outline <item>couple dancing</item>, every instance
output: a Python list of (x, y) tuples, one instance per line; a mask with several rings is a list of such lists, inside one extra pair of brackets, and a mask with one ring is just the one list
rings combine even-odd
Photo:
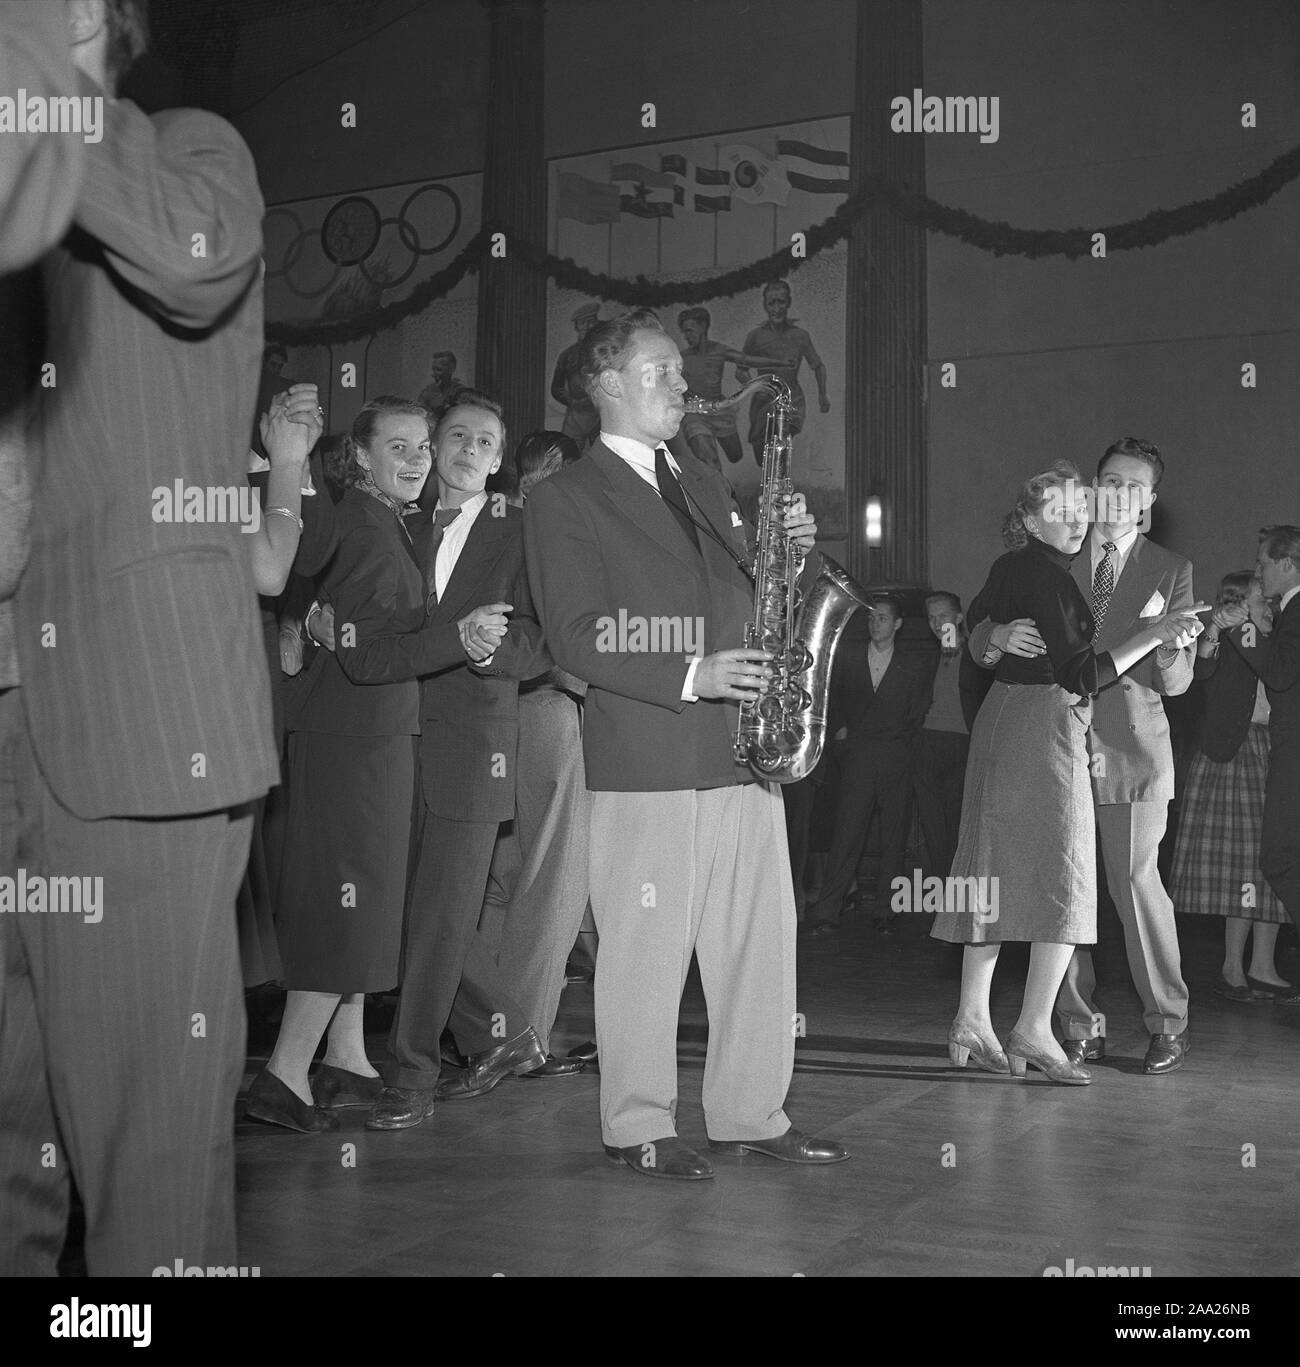
[[(959, 842), (951, 874), (998, 878), (997, 916), (968, 911), (938, 916), (933, 936), (965, 945), (959, 1009), (947, 1041), (953, 1063), (1023, 1076), (1030, 1064), (1055, 1082), (1082, 1086), (1092, 1079), (1082, 1063), (1105, 1055), (1091, 998), (1095, 983), (1089, 946), (1096, 941), (1096, 839), (1099, 831), (1109, 888), (1124, 927), (1128, 956), (1151, 1036), (1142, 1071), (1157, 1075), (1180, 1067), (1186, 1052), (1186, 1005), (1172, 905), (1161, 883), (1155, 861), (1173, 791), (1172, 755), (1160, 694), (1181, 694), (1192, 678), (1191, 645), (1202, 629), (1192, 597), (1190, 563), (1147, 541), (1138, 528), (1164, 472), (1156, 447), (1127, 437), (1106, 449), (1090, 491), (1073, 465), (1061, 461), (1026, 482), (1002, 530), (1009, 551), (996, 562), (969, 613), (971, 656), (996, 674), (972, 733)], [(1022, 1010), (1004, 1050), (992, 1028), (988, 1003), (1000, 945), (1010, 940), (1032, 943)], [(1054, 1038), (1050, 1016), (1055, 1003), (1065, 1037), (1064, 1049)], [(1090, 532), (1089, 504), (1105, 502)]]

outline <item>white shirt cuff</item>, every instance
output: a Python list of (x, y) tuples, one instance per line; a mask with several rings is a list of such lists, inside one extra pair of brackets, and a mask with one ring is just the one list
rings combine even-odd
[(695, 702), (699, 700), (693, 691), (693, 682), (702, 657), (697, 656), (690, 659), (681, 694), (682, 700), (686, 702)]

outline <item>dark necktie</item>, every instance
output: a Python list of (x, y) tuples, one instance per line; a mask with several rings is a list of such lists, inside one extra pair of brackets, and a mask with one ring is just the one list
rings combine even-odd
[(682, 488), (668, 463), (666, 450), (661, 447), (655, 449), (655, 473), (657, 484), (663, 500), (674, 516), (697, 553), (700, 553), (700, 544), (694, 523)]
[(1095, 571), (1092, 588), (1092, 609), (1094, 620), (1094, 637), (1099, 633), (1105, 616), (1114, 587), (1115, 579), (1113, 555), (1116, 549), (1114, 541), (1106, 541), (1103, 547), (1103, 556)]
[(453, 508), (440, 508), (435, 511), (427, 555), (425, 577), (427, 595), (426, 610), (431, 610), (437, 603), (436, 577), (437, 555), (448, 526), (458, 518), (461, 512), (460, 506)]

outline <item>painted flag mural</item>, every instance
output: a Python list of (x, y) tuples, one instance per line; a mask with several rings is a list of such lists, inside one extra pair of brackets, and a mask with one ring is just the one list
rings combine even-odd
[[(551, 162), (549, 249), (602, 277), (695, 281), (789, 251), (796, 235), (823, 221), (849, 192), (850, 119), (840, 116), (805, 123), (741, 130), (555, 158)], [(706, 301), (707, 329), (698, 317), (683, 319), (683, 304), (656, 306), (659, 318), (682, 352), (688, 383), (712, 383), (722, 395), (737, 392), (753, 369), (744, 358), (768, 356), (790, 373), (803, 394), (801, 426), (794, 439), (794, 472), (826, 536), (844, 534), (844, 365), (846, 253), (842, 244), (774, 274), (787, 285), (773, 296), (757, 278), (752, 289)], [(717, 458), (745, 507), (757, 496), (759, 465), (753, 449), (756, 424), (761, 438), (761, 406), (747, 395), (731, 420), (720, 415), (706, 433), (698, 422), (674, 439), (706, 444), (710, 435), (718, 437)], [(616, 318), (627, 305), (552, 284), (548, 286), (548, 374), (560, 365), (592, 318)], [(546, 424), (559, 430), (570, 415), (552, 401)]]

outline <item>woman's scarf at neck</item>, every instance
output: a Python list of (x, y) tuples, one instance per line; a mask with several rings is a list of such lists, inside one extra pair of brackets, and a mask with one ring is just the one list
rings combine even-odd
[(354, 487), (369, 495), (390, 509), (400, 519), (418, 508), (418, 504), (395, 499), (377, 486), (370, 471), (362, 468)]

